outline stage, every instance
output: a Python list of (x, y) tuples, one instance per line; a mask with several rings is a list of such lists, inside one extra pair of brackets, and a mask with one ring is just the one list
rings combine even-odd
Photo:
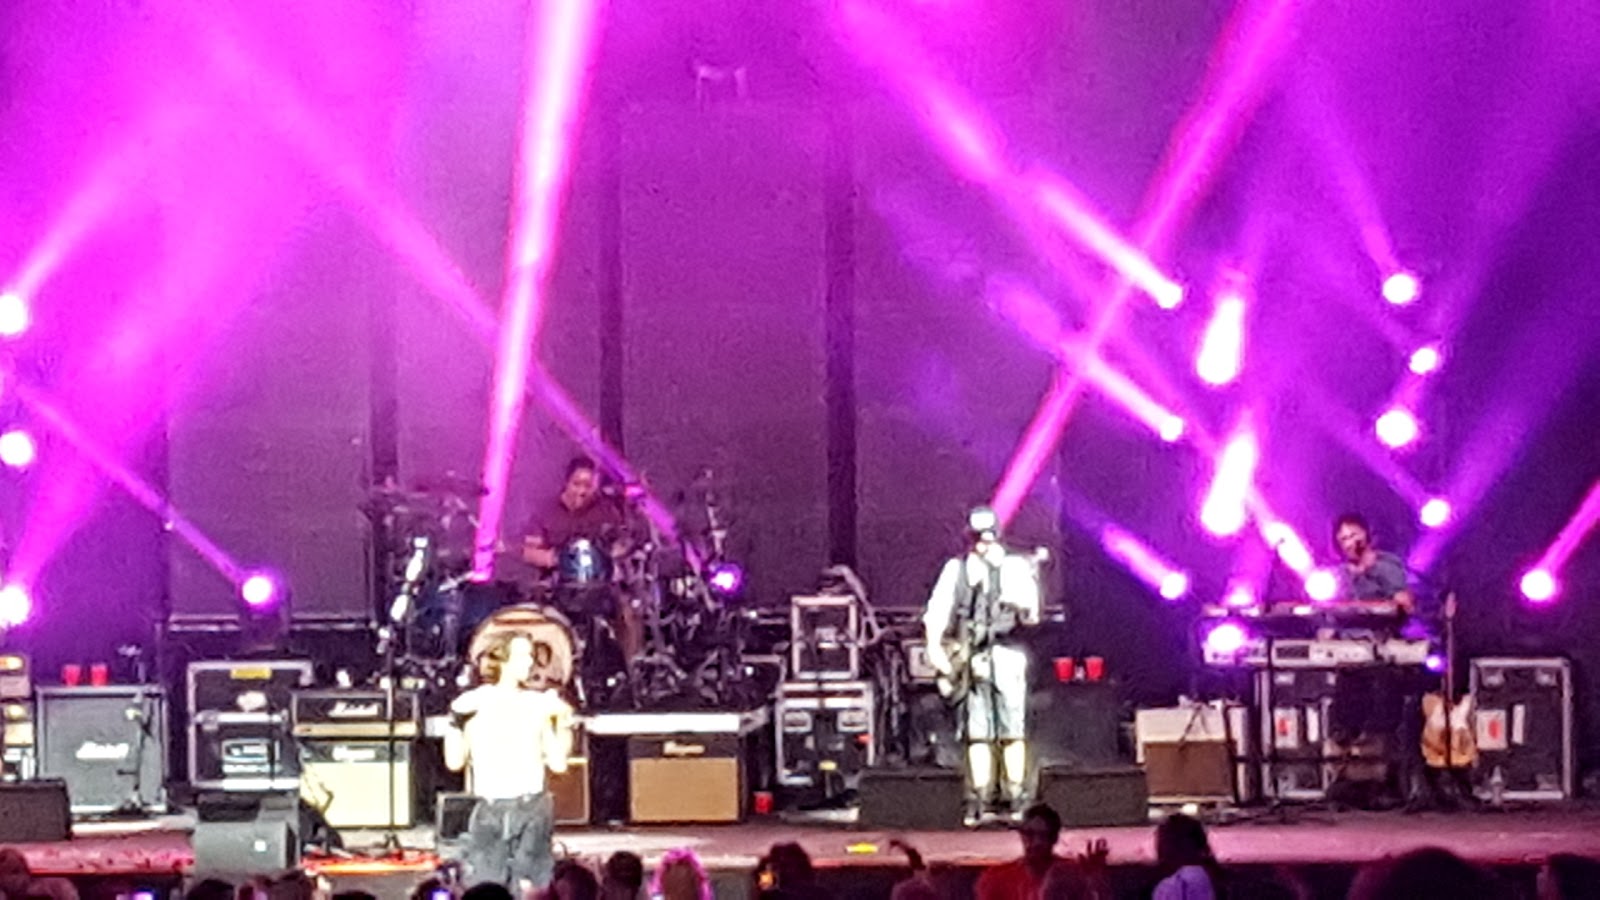
[[(1518, 882), (1526, 882), (1537, 865), (1552, 854), (1571, 853), (1600, 858), (1600, 809), (1572, 807), (1499, 812), (1406, 815), (1398, 813), (1325, 813), (1301, 809), (1211, 825), (1212, 844), (1224, 865), (1251, 878), (1287, 869), (1306, 881), (1318, 896), (1340, 896), (1352, 873), (1362, 863), (1422, 846), (1438, 846), (1495, 868)], [(739, 885), (773, 843), (793, 841), (806, 848), (823, 872), (823, 880), (841, 897), (879, 897), (905, 873), (906, 859), (887, 844), (895, 836), (920, 850), (933, 870), (943, 872), (958, 894), (980, 868), (1018, 855), (1017, 838), (1003, 830), (888, 833), (841, 823), (790, 823), (775, 819), (738, 825), (558, 830), (558, 851), (596, 865), (618, 849), (640, 853), (651, 866), (670, 848), (691, 846), (718, 877), (718, 896), (747, 897)], [(36, 872), (90, 880), (156, 885), (170, 883), (191, 861), (187, 824), (181, 816), (139, 823), (79, 823), (70, 842), (19, 845)], [(431, 830), (419, 828), (400, 833), (404, 856), (380, 854), (384, 834), (352, 831), (345, 836), (352, 858), (308, 860), (308, 865), (325, 875), (334, 889), (364, 888), (384, 897), (402, 897), (431, 872), (436, 861)], [(1088, 839), (1103, 838), (1109, 843), (1114, 885), (1120, 894), (1136, 894), (1148, 884), (1153, 853), (1150, 827), (1067, 829), (1062, 850), (1076, 852)]]

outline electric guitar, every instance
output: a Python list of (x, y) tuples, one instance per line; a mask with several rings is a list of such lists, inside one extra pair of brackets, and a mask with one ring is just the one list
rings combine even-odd
[(1472, 723), (1474, 696), (1453, 698), (1455, 649), (1454, 620), (1457, 608), (1454, 592), (1447, 596), (1444, 608), (1446, 664), (1442, 690), (1424, 695), (1421, 703), (1424, 720), (1421, 747), (1426, 765), (1435, 769), (1450, 769), (1469, 768), (1477, 763), (1477, 750)]

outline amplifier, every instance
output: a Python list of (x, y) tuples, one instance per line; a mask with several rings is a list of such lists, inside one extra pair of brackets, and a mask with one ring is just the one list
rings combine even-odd
[(738, 822), (742, 817), (744, 796), (742, 742), (737, 734), (685, 734), (666, 736), (633, 736), (627, 740), (630, 821), (636, 823)]
[(312, 690), (295, 692), (292, 696), (293, 734), (302, 737), (323, 737), (341, 739), (370, 738), (377, 739), (417, 737), (419, 732), (419, 711), (417, 693), (408, 691), (396, 691), (394, 697), (393, 733), (391, 723), (388, 692), (381, 690)]
[(785, 682), (779, 688), (776, 710), (779, 734), (775, 743), (778, 782), (782, 787), (828, 789), (833, 778), (841, 791), (857, 788), (861, 771), (876, 761), (875, 708), (873, 686), (866, 681)]
[(0, 844), (33, 843), (50, 843), (68, 840), (72, 834), (67, 787), (60, 780), (41, 780), (0, 785)]
[(408, 741), (336, 740), (308, 739), (300, 741), (301, 798), (321, 813), (330, 826), (336, 828), (405, 828), (413, 823), (411, 746)]
[(124, 810), (150, 812), (165, 811), (166, 749), (166, 707), (164, 690), (156, 686), (108, 686), (104, 687), (51, 687), (38, 689), (38, 763), (40, 775), (66, 780), (72, 813), (92, 814)]
[(1242, 706), (1213, 703), (1165, 708), (1137, 710), (1135, 717), (1136, 760), (1145, 766), (1151, 804), (1165, 805), (1198, 802), (1229, 802), (1246, 800), (1249, 780), (1241, 769), (1250, 747), (1248, 710)]
[(860, 678), (860, 651), (862, 639), (859, 601), (853, 596), (795, 596), (791, 600), (790, 680), (838, 679), (849, 680)]
[(1563, 800), (1572, 796), (1574, 788), (1573, 699), (1570, 661), (1558, 658), (1479, 658), (1470, 662), (1470, 683), (1475, 702), (1478, 793), (1485, 798), (1511, 800)]

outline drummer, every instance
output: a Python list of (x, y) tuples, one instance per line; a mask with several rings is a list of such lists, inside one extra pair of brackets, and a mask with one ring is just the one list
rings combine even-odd
[(563, 487), (557, 496), (536, 508), (525, 530), (522, 557), (524, 561), (546, 572), (556, 569), (560, 548), (577, 539), (588, 539), (597, 547), (613, 550), (622, 536), (625, 524), (624, 512), (619, 505), (600, 491), (600, 476), (595, 461), (581, 455), (567, 464)]

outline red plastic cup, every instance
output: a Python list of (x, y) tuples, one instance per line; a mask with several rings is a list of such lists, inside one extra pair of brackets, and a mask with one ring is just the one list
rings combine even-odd
[(74, 663), (63, 664), (61, 676), (63, 684), (67, 686), (78, 686), (82, 680), (82, 665)]
[(758, 815), (768, 815), (772, 813), (773, 805), (773, 794), (768, 791), (758, 791), (753, 793), (753, 805), (754, 813)]
[(1095, 656), (1090, 656), (1085, 658), (1085, 670), (1088, 680), (1096, 682), (1100, 681), (1104, 677), (1105, 671), (1105, 662), (1103, 657)]
[(109, 672), (107, 664), (103, 663), (93, 663), (90, 669), (90, 684), (97, 687), (103, 687), (108, 685), (109, 681)]
[(1070, 657), (1057, 657), (1054, 661), (1056, 676), (1059, 682), (1069, 682), (1073, 680), (1075, 676), (1075, 658)]

